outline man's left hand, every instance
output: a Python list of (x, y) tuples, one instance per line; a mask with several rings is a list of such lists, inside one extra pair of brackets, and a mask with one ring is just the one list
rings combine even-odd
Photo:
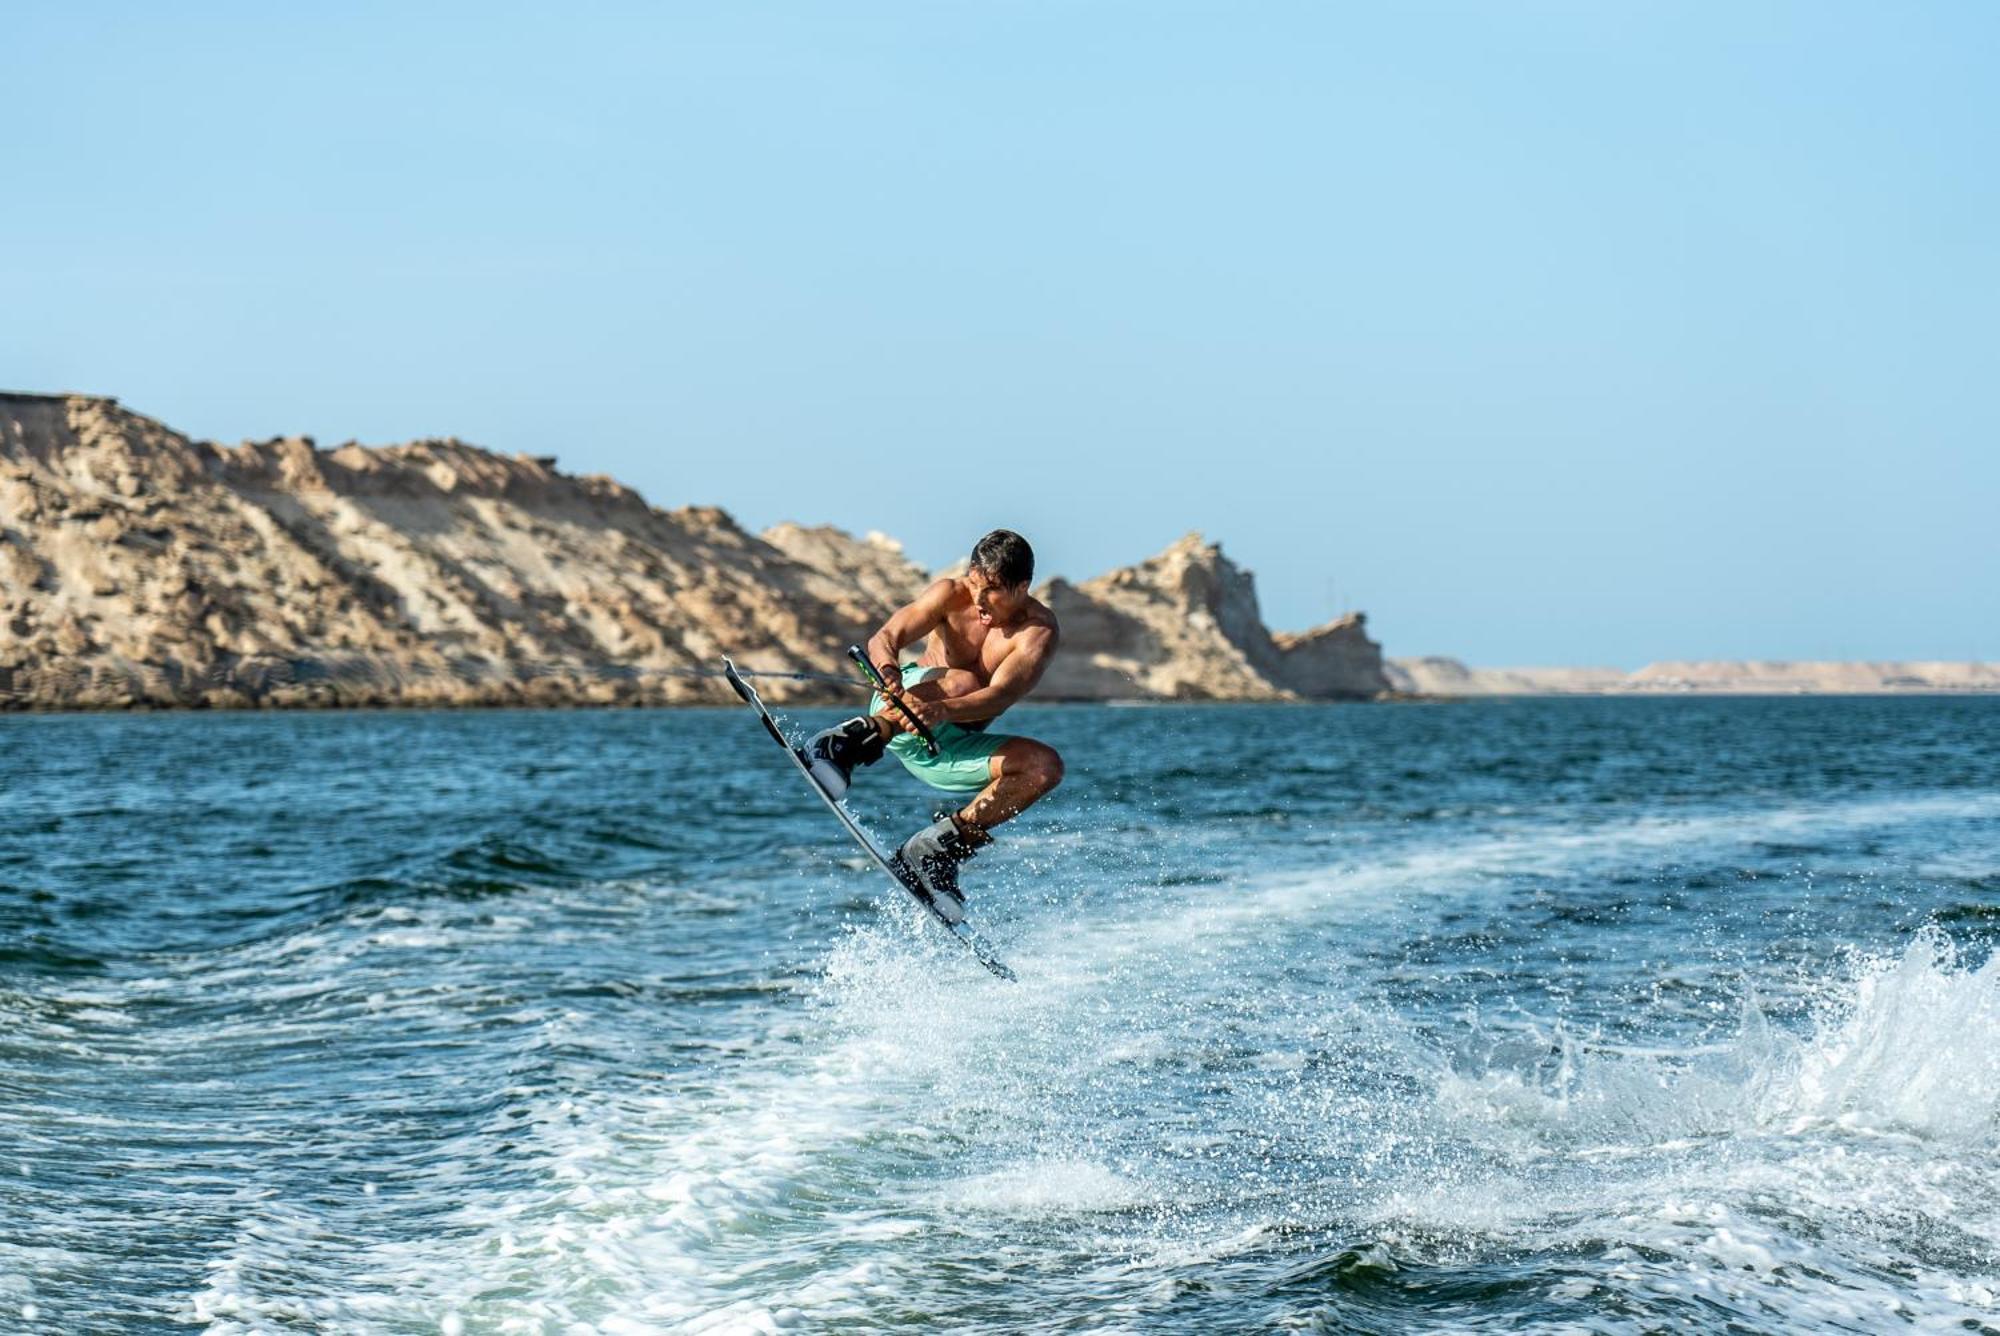
[(902, 700), (925, 726), (934, 730), (948, 721), (945, 702), (940, 700), (920, 699), (906, 694)]

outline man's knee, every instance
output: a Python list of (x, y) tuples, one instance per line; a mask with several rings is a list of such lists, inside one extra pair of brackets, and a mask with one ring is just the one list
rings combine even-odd
[(1051, 790), (1061, 783), (1064, 777), (1064, 764), (1058, 752), (1045, 744), (1025, 739), (1019, 739), (1018, 767), (1010, 761), (1009, 769), (1017, 769), (1022, 776), (1044, 792)]

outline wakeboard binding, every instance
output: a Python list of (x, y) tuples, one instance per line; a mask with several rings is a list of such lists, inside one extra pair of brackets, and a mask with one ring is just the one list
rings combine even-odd
[(886, 743), (873, 719), (867, 716), (857, 716), (812, 736), (802, 749), (810, 774), (834, 799), (842, 798), (851, 785), (853, 772), (857, 767), (874, 764), (884, 753)]

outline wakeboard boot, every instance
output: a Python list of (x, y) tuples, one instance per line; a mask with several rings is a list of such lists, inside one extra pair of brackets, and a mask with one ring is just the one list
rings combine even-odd
[(966, 898), (958, 883), (958, 869), (977, 853), (978, 849), (992, 842), (992, 837), (978, 826), (961, 825), (951, 813), (940, 813), (934, 822), (905, 841), (894, 857), (897, 868), (918, 885), (947, 922), (955, 925), (963, 920)]
[(854, 769), (859, 766), (872, 764), (883, 756), (886, 743), (873, 719), (867, 716), (857, 716), (812, 736), (802, 750), (812, 776), (830, 796), (836, 799), (842, 798), (850, 786)]

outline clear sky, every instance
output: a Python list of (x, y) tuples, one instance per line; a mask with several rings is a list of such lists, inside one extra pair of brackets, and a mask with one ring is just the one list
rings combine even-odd
[(1640, 663), (1664, 657), (2000, 658), (2000, 4), (1966, 3), (1257, 3), (821, 2), (806, 4), (10, 4), (1, 15), (0, 388), (105, 392), (186, 432), (224, 440), (295, 433), (379, 443), (444, 434), (620, 477), (660, 506), (720, 503), (754, 528), (787, 518), (889, 532), (935, 564), (999, 523), (1029, 534), (1047, 572), (1086, 578), (1201, 528), (1257, 574), (1269, 622), (1297, 629), (1359, 605), (1391, 654), (1451, 653), (1476, 663)]

